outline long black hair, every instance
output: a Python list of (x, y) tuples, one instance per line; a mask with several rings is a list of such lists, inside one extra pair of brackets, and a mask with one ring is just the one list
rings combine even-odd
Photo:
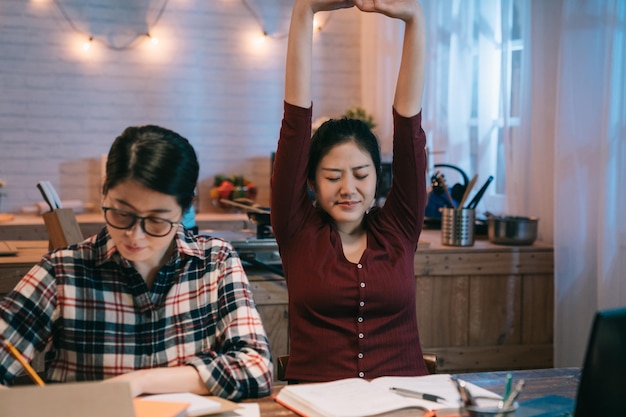
[(106, 175), (103, 187), (103, 195), (122, 181), (131, 180), (137, 181), (149, 189), (175, 197), (184, 213), (192, 204), (199, 173), (199, 165), (195, 151), (187, 139), (175, 132), (156, 125), (147, 125), (138, 127), (129, 127), (113, 142), (108, 155), (106, 165)]
[(381, 156), (379, 143), (376, 137), (369, 127), (361, 120), (348, 118), (344, 118), (338, 119), (331, 119), (324, 122), (315, 132), (312, 137), (311, 141), (307, 171), (307, 178), (313, 184), (315, 184), (315, 177), (318, 166), (323, 157), (333, 148), (338, 145), (352, 141), (356, 144), (358, 148), (368, 153), (372, 159), (377, 176), (380, 179), (381, 161)]

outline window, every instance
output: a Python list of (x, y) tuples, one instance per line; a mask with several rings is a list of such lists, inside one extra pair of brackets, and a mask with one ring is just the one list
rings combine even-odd
[(492, 195), (505, 195), (510, 143), (521, 138), (522, 110), (522, 74), (524, 54), (524, 21), (527, 17), (528, 2), (521, 0), (481, 0), (461, 1), (425, 0), (423, 4), (427, 22), (429, 57), (427, 75), (425, 121), (433, 163), (448, 163), (458, 166), (467, 172), (468, 176), (479, 175), (478, 187), (489, 175), (494, 175), (494, 185), (487, 192)]

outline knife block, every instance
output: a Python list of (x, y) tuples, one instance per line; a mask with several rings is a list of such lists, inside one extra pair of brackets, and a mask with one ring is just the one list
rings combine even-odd
[(50, 250), (68, 246), (72, 244), (77, 243), (83, 240), (83, 236), (76, 219), (74, 211), (70, 208), (60, 208), (43, 214), (44, 221), (49, 237), (49, 248)]

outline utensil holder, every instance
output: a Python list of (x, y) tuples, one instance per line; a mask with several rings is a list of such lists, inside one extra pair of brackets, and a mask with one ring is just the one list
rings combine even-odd
[(502, 404), (495, 405), (495, 404), (489, 405), (481, 404), (483, 405), (465, 406), (465, 413), (461, 414), (465, 417), (515, 417), (519, 404), (516, 402), (512, 404), (505, 408), (502, 407)]
[(442, 244), (450, 246), (473, 246), (474, 242), (474, 233), (475, 213), (475, 209), (441, 208), (442, 218), (441, 228)]
[(60, 208), (43, 214), (44, 223), (48, 232), (49, 240), (49, 248), (53, 249), (65, 247), (83, 240), (83, 234), (78, 224), (74, 213), (71, 208)]

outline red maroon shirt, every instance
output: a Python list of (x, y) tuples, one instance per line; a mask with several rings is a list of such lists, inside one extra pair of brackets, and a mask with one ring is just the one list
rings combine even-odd
[(272, 227), (279, 246), (289, 294), (290, 357), (286, 373), (288, 380), (324, 381), (353, 377), (372, 378), (389, 375), (400, 376), (414, 376), (428, 374), (423, 359), (417, 326), (414, 257), (423, 222), (426, 197), (426, 137), (421, 125), (421, 112), (409, 119), (394, 112), (393, 182), (383, 209), (373, 209), (366, 215), (367, 247), (358, 264), (351, 263), (344, 256), (340, 236), (327, 215), (313, 206), (307, 192), (306, 175), (311, 134), (312, 107), (307, 109), (285, 103), (285, 111), (273, 170), (271, 213)]

